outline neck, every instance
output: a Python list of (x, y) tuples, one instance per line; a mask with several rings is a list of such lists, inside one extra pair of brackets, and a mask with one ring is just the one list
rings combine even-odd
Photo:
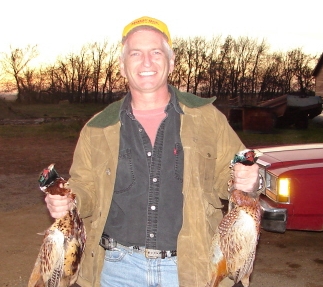
[(132, 99), (132, 103), (131, 103), (133, 108), (139, 110), (150, 110), (159, 108), (164, 107), (168, 104), (170, 98), (170, 94), (167, 88), (166, 90), (150, 93), (139, 93), (135, 91), (131, 91)]

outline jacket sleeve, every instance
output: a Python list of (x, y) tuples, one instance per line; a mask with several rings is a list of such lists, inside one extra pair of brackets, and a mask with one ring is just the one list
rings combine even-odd
[(92, 170), (91, 161), (90, 134), (90, 129), (86, 125), (82, 130), (75, 149), (74, 153), (73, 160), (70, 170), (70, 176), (69, 183), (72, 190), (76, 195), (78, 209), (82, 218), (92, 215), (93, 210), (95, 202), (95, 190)]
[(238, 136), (229, 124), (225, 116), (221, 113), (215, 108), (216, 119), (217, 123), (216, 125), (217, 129), (217, 161), (216, 170), (215, 174), (216, 178), (214, 189), (218, 194), (221, 199), (228, 199), (228, 182), (230, 178), (230, 163), (236, 153), (246, 148)]

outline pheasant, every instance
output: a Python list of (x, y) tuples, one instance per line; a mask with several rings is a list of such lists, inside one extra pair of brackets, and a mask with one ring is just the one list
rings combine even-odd
[[(233, 279), (236, 286), (240, 286), (249, 287), (249, 278), (253, 270), (253, 264), (255, 257), (257, 245), (260, 233), (261, 210), (257, 192), (247, 193), (233, 188), (234, 177), (229, 182), (229, 189), (230, 194), (229, 198), (228, 213), (224, 216), (217, 229), (212, 241), (211, 255), (212, 275), (212, 279), (208, 286), (217, 287), (222, 280), (226, 277)], [(234, 165), (239, 162), (243, 164), (249, 165), (253, 164), (257, 160), (257, 156), (254, 150), (245, 150), (235, 155), (231, 163), (230, 168), (232, 169)]]
[(81, 257), (84, 250), (86, 238), (85, 228), (77, 210), (75, 202), (75, 196), (68, 187), (67, 181), (60, 177), (54, 168), (54, 164), (50, 164), (48, 168), (44, 169), (39, 178), (39, 185), (41, 190), (45, 193), (55, 195), (66, 195), (72, 199), (74, 204), (73, 208), (63, 217), (56, 220), (45, 232), (44, 238), (35, 264), (29, 280), (28, 287), (64, 287), (69, 286), (75, 283), (77, 278)]

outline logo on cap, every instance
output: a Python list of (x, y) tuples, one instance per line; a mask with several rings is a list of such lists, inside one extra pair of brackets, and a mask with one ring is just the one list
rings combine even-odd
[(168, 44), (172, 47), (172, 44), (170, 36), (167, 25), (161, 21), (157, 19), (146, 16), (144, 16), (133, 21), (126, 26), (125, 27), (122, 34), (122, 42), (123, 44), (128, 34), (134, 29), (141, 26), (150, 27), (161, 32), (162, 33), (166, 36)]

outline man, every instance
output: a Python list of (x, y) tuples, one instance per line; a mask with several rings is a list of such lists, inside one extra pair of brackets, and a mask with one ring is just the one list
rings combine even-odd
[[(91, 119), (82, 130), (75, 151), (70, 173), (70, 186), (77, 197), (77, 204), (87, 229), (87, 242), (77, 283), (82, 286), (205, 286), (211, 277), (209, 254), (212, 236), (222, 217), (222, 206), (220, 198), (228, 199), (227, 185), (230, 175), (229, 164), (235, 153), (245, 148), (222, 114), (212, 105), (213, 99), (203, 99), (188, 93), (183, 93), (167, 84), (167, 75), (173, 71), (175, 58), (167, 26), (159, 20), (143, 16), (124, 27), (120, 60), (120, 69), (123, 76), (128, 80), (130, 91), (122, 100), (112, 104)], [(234, 173), (236, 188), (250, 192), (258, 189), (258, 165), (246, 166), (237, 163)], [(51, 215), (56, 218), (64, 215), (71, 206), (67, 198), (47, 195), (46, 202)], [(232, 286), (232, 282), (220, 286)]]

